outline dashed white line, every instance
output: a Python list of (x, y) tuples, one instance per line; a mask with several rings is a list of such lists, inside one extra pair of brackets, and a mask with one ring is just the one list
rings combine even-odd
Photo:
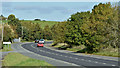
[(105, 64), (107, 63), (102, 63)]
[(91, 62), (91, 60), (87, 60), (90, 62)]
[(97, 63), (99, 62), (94, 62)]
[[(79, 65), (72, 63), (67, 62), (60, 60), (48, 57), (40, 55), (37, 54), (28, 50), (27, 50), (21, 46), (22, 49), (28, 52), (38, 56), (46, 58), (52, 60), (61, 62), (69, 64), (76, 66), (82, 66), (80, 65)], [(36, 48), (35, 47), (35, 49), (36, 49)]]
[(64, 55), (59, 55), (62, 56)]
[(74, 58), (77, 59), (79, 58)]
[(115, 66), (117, 65), (113, 65), (111, 66)]
[(71, 58), (73, 57), (68, 57)]
[[(57, 54), (48, 52), (40, 50), (40, 51), (52, 54), (59, 55)], [(34, 48), (38, 50), (40, 49), (33, 47), (35, 46), (31, 46)], [(78, 59), (81, 60), (85, 61), (85, 59)], [(101, 58), (99, 57), (94, 57), (96, 58)], [(87, 61), (91, 62), (91, 60), (89, 60)], [(60, 55), (58, 56), (62, 56), (64, 55)], [(65, 56), (63, 57), (67, 57), (69, 56)], [(68, 58), (72, 58), (74, 57), (70, 57)], [(79, 58), (75, 58), (73, 59), (77, 59)], [(103, 63), (101, 64), (105, 64), (107, 63)], [(111, 66), (115, 66), (117, 65), (113, 65)], [(93, 57), (94, 56), (91, 56), (89, 57)], [(94, 63), (99, 63), (97, 62), (96, 62)]]
[(67, 57), (66, 55), (65, 57)]
[(85, 59), (80, 59), (83, 60)]

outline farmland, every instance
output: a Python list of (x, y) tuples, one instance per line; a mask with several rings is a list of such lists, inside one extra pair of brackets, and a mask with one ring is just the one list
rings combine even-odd
[(42, 26), (40, 27), (43, 28), (47, 25), (51, 26), (49, 27), (54, 26), (52, 25), (59, 23), (56, 21), (40, 21), (28, 20), (21, 20), (22, 23), (32, 22), (33, 23), (38, 23)]

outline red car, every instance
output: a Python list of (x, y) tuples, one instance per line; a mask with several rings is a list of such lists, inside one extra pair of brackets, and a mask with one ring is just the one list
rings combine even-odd
[(43, 43), (37, 43), (37, 47), (44, 47)]

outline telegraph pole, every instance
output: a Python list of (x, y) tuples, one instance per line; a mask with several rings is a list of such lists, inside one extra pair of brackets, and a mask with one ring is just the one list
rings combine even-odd
[(2, 42), (3, 44), (3, 39), (4, 27), (4, 23), (2, 21)]
[(22, 27), (22, 40), (23, 38), (23, 25)]

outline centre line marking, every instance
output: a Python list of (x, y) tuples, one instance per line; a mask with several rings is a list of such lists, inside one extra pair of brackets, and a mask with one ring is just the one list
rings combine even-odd
[(74, 58), (77, 59), (79, 58)]
[(91, 60), (88, 61), (91, 62)]
[(113, 65), (111, 66), (115, 66), (117, 65)]
[(102, 63), (105, 64), (107, 63)]
[(68, 57), (71, 58), (73, 57)]
[(85, 59), (80, 59), (83, 60)]
[(66, 55), (65, 57), (67, 57)]
[(99, 62), (94, 62), (97, 63)]

